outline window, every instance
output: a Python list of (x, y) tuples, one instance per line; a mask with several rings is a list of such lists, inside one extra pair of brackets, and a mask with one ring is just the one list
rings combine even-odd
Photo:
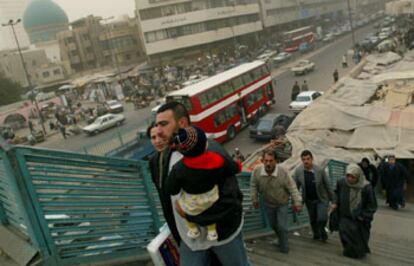
[(220, 85), (220, 87), (221, 93), (223, 97), (224, 97), (232, 93), (233, 92), (233, 88), (230, 82), (227, 82)]
[(37, 63), (36, 60), (32, 60), (32, 66), (36, 66)]
[(251, 78), (253, 77), (249, 74), (251, 73), (245, 73), (242, 77), (244, 84), (247, 84), (245, 85), (249, 84), (255, 80)]
[(261, 99), (262, 99), (263, 95), (262, 94), (262, 89), (258, 89), (260, 90), (257, 90), (248, 95), (247, 94), (246, 100), (246, 104), (249, 106), (253, 105), (255, 103)]
[(232, 81), (233, 86), (235, 90), (237, 90), (243, 87), (244, 85), (244, 83), (241, 76), (234, 78)]
[(238, 111), (237, 104), (235, 103), (220, 111), (215, 114), (214, 121), (215, 126), (217, 127), (227, 122), (236, 115), (238, 114)]
[(50, 75), (49, 71), (46, 71), (42, 73), (43, 78), (48, 78)]
[(60, 75), (61, 74), (61, 70), (59, 69), (54, 69), (53, 74), (56, 75)]

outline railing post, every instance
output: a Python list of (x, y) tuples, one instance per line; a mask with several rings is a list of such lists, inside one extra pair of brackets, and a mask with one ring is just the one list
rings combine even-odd
[(117, 131), (120, 142), (121, 146), (125, 145), (124, 144), (123, 140), (122, 135), (118, 129), (118, 133)]
[(148, 200), (150, 207), (153, 220), (154, 227), (156, 231), (155, 232), (157, 233), (159, 228), (161, 227), (161, 223), (160, 218), (157, 211), (157, 207), (152, 191), (153, 191), (151, 182), (150, 173), (148, 165), (144, 165), (144, 163), (141, 163), (141, 172), (143, 175), (143, 181), (146, 193), (147, 193)]
[(8, 224), (8, 220), (6, 215), (5, 212), (4, 208), (2, 203), (0, 201), (0, 221), (2, 225), (6, 225)]

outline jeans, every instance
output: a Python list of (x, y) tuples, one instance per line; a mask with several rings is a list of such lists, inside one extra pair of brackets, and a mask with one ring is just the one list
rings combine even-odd
[(325, 230), (328, 218), (328, 204), (318, 200), (308, 201), (310, 200), (306, 201), (306, 205), (308, 212), (312, 229), (314, 239), (320, 239), (325, 240), (329, 237), (328, 236)]
[(280, 250), (285, 252), (289, 250), (288, 241), (288, 205), (284, 205), (279, 207), (273, 208), (266, 206), (265, 206), (268, 219), (271, 226), (275, 232), (279, 239), (279, 244)]
[(215, 254), (220, 262), (224, 266), (250, 266), (245, 249), (244, 244), (242, 233), (241, 233), (230, 242), (224, 245), (211, 247), (209, 250), (192, 251), (182, 240), (179, 249), (180, 253), (180, 266), (210, 266), (211, 260), (211, 251)]

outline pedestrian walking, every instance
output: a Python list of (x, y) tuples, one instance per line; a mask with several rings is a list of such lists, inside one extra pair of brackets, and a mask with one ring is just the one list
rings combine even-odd
[(31, 133), (33, 133), (34, 127), (33, 123), (30, 119), (28, 122), (28, 124), (30, 132)]
[(361, 169), (357, 164), (352, 164), (347, 167), (346, 178), (338, 180), (335, 192), (336, 194), (336, 204), (333, 205), (333, 209), (337, 210), (339, 221), (339, 234), (343, 248), (343, 255), (347, 257), (356, 258), (363, 258), (370, 252), (369, 245), (371, 223), (377, 209), (377, 205), (374, 193), (371, 185), (365, 178)]
[(301, 89), (298, 83), (298, 81), (295, 81), (295, 83), (292, 88), (291, 97), (291, 101), (295, 101), (298, 94), (300, 93)]
[(365, 176), (366, 180), (370, 182), (374, 190), (378, 181), (378, 172), (376, 168), (373, 164), (371, 164), (368, 158), (363, 158), (359, 164), (358, 164), (361, 168)]
[(68, 138), (67, 137), (66, 133), (66, 129), (65, 125), (64, 125), (60, 122), (58, 122), (58, 126), (61, 133), (64, 139)]
[(405, 203), (404, 188), (408, 179), (408, 172), (406, 168), (400, 163), (396, 161), (395, 155), (390, 155), (388, 158), (388, 162), (384, 163), (380, 169), (380, 173), (381, 181), (386, 192), (386, 202), (392, 209), (397, 210), (401, 207), (405, 207)]
[(245, 156), (243, 155), (238, 147), (237, 146), (234, 150), (234, 153), (232, 155), (233, 160), (237, 161), (241, 163), (245, 160)]
[(342, 57), (342, 66), (343, 68), (347, 68), (348, 66), (347, 60), (347, 56), (345, 53)]
[(326, 175), (324, 170), (318, 166), (313, 162), (313, 154), (308, 150), (304, 150), (301, 155), (302, 164), (295, 169), (294, 174), (294, 178), (299, 189), (302, 193), (302, 197), (308, 211), (314, 240), (322, 240), (324, 243), (328, 238), (325, 228), (328, 220), (328, 209), (330, 205), (334, 203), (334, 192), (330, 185), (329, 179)]
[(292, 197), (293, 201), (293, 211), (298, 213), (301, 209), (301, 203), (302, 199), (294, 181), (283, 167), (277, 164), (278, 157), (276, 151), (272, 149), (268, 149), (263, 152), (262, 159), (262, 164), (258, 165), (252, 172), (250, 184), (251, 196), (254, 208), (259, 208), (258, 194), (262, 195), (267, 216), (271, 226), (274, 230), (279, 240), (279, 250), (283, 253), (289, 253), (288, 236), (288, 205), (289, 197)]
[[(214, 259), (218, 260), (222, 265), (237, 266), (245, 266), (249, 265), (244, 245), (242, 233), (243, 222), (242, 201), (242, 194), (239, 188), (237, 179), (235, 175), (228, 174), (219, 184), (220, 197), (216, 203), (221, 208), (213, 208), (213, 210), (203, 214), (203, 218), (211, 221), (214, 220), (216, 224), (218, 238), (217, 241), (209, 241), (204, 237), (192, 239), (187, 236), (188, 228), (185, 219), (179, 214), (183, 214), (178, 206), (173, 205), (180, 197), (180, 195), (170, 196), (166, 188), (169, 178), (169, 174), (174, 166), (178, 163), (183, 163), (181, 153), (168, 147), (163, 152), (161, 162), (153, 166), (152, 173), (159, 173), (153, 179), (159, 195), (164, 216), (174, 238), (179, 245), (180, 261), (180, 266), (188, 266), (199, 265), (201, 266), (213, 264)], [(172, 141), (179, 128), (185, 128), (191, 125), (190, 117), (187, 110), (182, 104), (175, 102), (169, 102), (160, 107), (157, 111), (156, 118), (157, 135), (168, 143)], [(225, 159), (224, 165), (229, 168), (238, 167), (234, 161), (221, 145), (214, 141), (208, 140), (208, 151), (217, 153)], [(207, 232), (201, 227), (201, 235), (206, 236)], [(194, 219), (190, 221), (197, 223)], [(201, 166), (205, 163), (201, 161)]]
[(334, 83), (336, 83), (339, 79), (339, 74), (337, 69), (335, 69), (334, 73), (333, 71), (333, 75)]
[(301, 87), (301, 91), (304, 92), (309, 90), (308, 85), (306, 80), (304, 80), (302, 86)]

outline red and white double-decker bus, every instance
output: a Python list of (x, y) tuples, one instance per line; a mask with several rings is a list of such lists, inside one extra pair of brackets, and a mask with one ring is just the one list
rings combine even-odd
[(188, 108), (191, 120), (193, 124), (203, 129), (209, 138), (214, 139), (220, 143), (233, 138), (244, 126), (246, 126), (260, 115), (267, 111), (270, 105), (274, 103), (274, 93), (271, 76), (267, 65), (261, 61), (253, 61), (255, 62), (246, 63), (233, 68), (204, 80), (171, 93), (166, 98), (167, 101), (177, 101), (184, 104)]
[(305, 43), (311, 44), (315, 41), (314, 30), (312, 26), (308, 26), (300, 28), (290, 31), (284, 32), (283, 35), (285, 47), (284, 51), (289, 53), (297, 51), (299, 48), (300, 44)]

